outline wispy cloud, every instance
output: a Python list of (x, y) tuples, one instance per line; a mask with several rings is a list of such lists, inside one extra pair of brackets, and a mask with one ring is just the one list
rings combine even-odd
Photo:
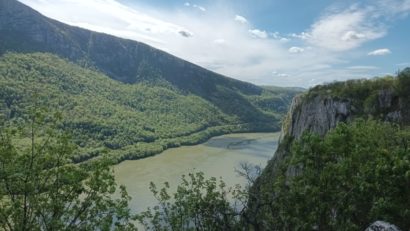
[(201, 11), (204, 12), (206, 11), (206, 8), (202, 6), (195, 4), (193, 4), (189, 2), (185, 2), (184, 5), (184, 6), (189, 7), (191, 7)]
[(386, 48), (382, 48), (384, 49), (379, 49), (372, 51), (367, 54), (370, 56), (381, 56), (391, 54), (391, 51), (388, 49)]
[(292, 47), (287, 50), (291, 53), (301, 53), (305, 51), (305, 49), (300, 47)]
[(383, 37), (386, 33), (386, 29), (384, 27), (372, 22), (371, 11), (365, 8), (352, 8), (339, 12), (333, 12), (325, 15), (312, 25), (311, 29), (303, 35), (310, 44), (330, 50), (341, 51), (349, 50), (355, 48), (368, 41)]
[(239, 22), (243, 24), (249, 23), (248, 22), (248, 20), (244, 17), (239, 15), (235, 15), (235, 16), (234, 20)]
[(268, 33), (266, 31), (257, 29), (250, 29), (249, 31), (253, 36), (257, 38), (264, 39), (268, 38)]

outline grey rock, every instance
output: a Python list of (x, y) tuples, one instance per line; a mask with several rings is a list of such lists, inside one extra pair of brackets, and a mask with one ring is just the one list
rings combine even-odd
[(389, 108), (391, 107), (393, 102), (394, 92), (392, 89), (383, 89), (379, 91), (378, 98), (378, 104), (379, 108), (384, 109)]
[(394, 122), (398, 122), (402, 121), (401, 111), (392, 111), (394, 112), (389, 112), (386, 116), (386, 120), (389, 121)]
[(350, 117), (352, 110), (351, 104), (349, 100), (341, 100), (327, 96), (317, 96), (312, 99), (307, 100), (303, 100), (302, 96), (295, 97), (292, 103), (289, 115), (290, 117), (290, 123), (284, 132), (286, 134), (297, 139), (300, 138), (305, 131), (316, 133), (323, 136), (331, 129), (335, 127), (340, 122), (344, 122), (350, 119)]
[(384, 221), (377, 221), (373, 223), (364, 231), (399, 231), (401, 230), (397, 227), (396, 226)]

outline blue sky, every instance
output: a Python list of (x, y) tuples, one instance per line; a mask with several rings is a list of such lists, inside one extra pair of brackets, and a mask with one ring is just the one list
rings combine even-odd
[(296, 86), (307, 87), (326, 82), (356, 78), (365, 78), (396, 73), (398, 70), (410, 65), (410, 0), (374, 0), (368, 1), (336, 0), (332, 1), (322, 0), (300, 0), (296, 1), (282, 0), (204, 0), (198, 1), (172, 0), (22, 0), (21, 1), (48, 16), (69, 24), (143, 42), (209, 69), (227, 76), (261, 85)]

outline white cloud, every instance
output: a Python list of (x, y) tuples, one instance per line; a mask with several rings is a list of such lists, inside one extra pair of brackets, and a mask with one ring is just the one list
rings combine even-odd
[(284, 77), (288, 77), (289, 75), (288, 74), (279, 72), (275, 70), (276, 71), (272, 71), (272, 75), (275, 77), (282, 77), (283, 78)]
[(213, 42), (216, 44), (221, 45), (226, 43), (226, 40), (224, 39), (215, 39)]
[(204, 12), (206, 11), (206, 8), (202, 6), (195, 4), (191, 4), (190, 2), (186, 2), (185, 1), (184, 6), (189, 7), (191, 7), (201, 11)]
[(358, 47), (365, 42), (383, 37), (386, 33), (385, 28), (373, 22), (372, 11), (367, 9), (361, 9), (352, 8), (339, 12), (333, 12), (325, 15), (312, 25), (310, 31), (301, 35), (293, 35), (298, 37), (305, 38), (312, 45), (334, 51), (343, 51), (352, 49)]
[(202, 6), (198, 5), (195, 5), (194, 3), (193, 7), (203, 12), (207, 11), (206, 10), (206, 8)]
[(279, 41), (284, 42), (288, 42), (291, 40), (287, 38), (280, 38)]
[(367, 54), (370, 56), (381, 56), (391, 54), (391, 51), (388, 49), (386, 48), (382, 48), (384, 49), (379, 49), (372, 51)]
[(239, 15), (235, 15), (235, 16), (234, 20), (239, 22), (243, 24), (249, 23), (248, 22), (248, 20), (244, 17)]
[(301, 32), (300, 34), (293, 33), (289, 35), (291, 37), (300, 39), (305, 40), (309, 39), (311, 36), (309, 33), (305, 32)]
[(257, 38), (264, 39), (266, 39), (268, 37), (268, 33), (266, 31), (257, 29), (250, 29), (249, 31), (252, 35), (253, 36)]
[(294, 47), (289, 48), (289, 50), (287, 50), (291, 53), (295, 53), (293, 54), (300, 53), (301, 53), (305, 51), (305, 49), (303, 48), (294, 46)]
[(272, 38), (282, 42), (289, 42), (290, 40), (290, 39), (283, 36), (278, 32), (274, 32), (269, 34)]
[(351, 41), (365, 39), (366, 37), (367, 36), (361, 33), (358, 33), (354, 31), (349, 31), (345, 33), (342, 38), (343, 41)]

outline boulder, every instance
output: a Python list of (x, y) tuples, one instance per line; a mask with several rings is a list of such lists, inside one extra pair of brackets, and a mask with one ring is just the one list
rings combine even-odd
[(401, 230), (397, 227), (396, 226), (384, 221), (377, 221), (373, 223), (364, 231), (399, 231)]

